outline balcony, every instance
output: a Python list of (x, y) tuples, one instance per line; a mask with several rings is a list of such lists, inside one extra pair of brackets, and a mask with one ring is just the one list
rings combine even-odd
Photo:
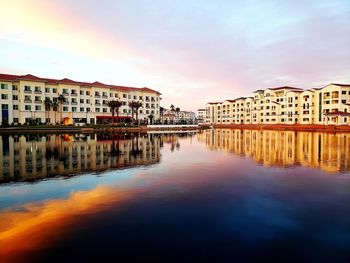
[(76, 105), (79, 104), (75, 101), (72, 101), (71, 104), (72, 105)]
[(75, 96), (75, 97), (79, 94), (75, 93), (71, 93), (71, 96)]
[(24, 102), (27, 103), (31, 103), (33, 101), (30, 99), (24, 99)]
[(101, 98), (101, 95), (97, 94), (95, 94), (95, 98)]
[(95, 106), (101, 106), (101, 103), (95, 103)]
[(35, 100), (34, 102), (37, 104), (41, 104), (43, 102), (40, 100)]
[(69, 93), (67, 92), (63, 92), (62, 95), (67, 96), (69, 96)]
[(108, 95), (102, 95), (103, 98), (108, 98)]
[(24, 90), (24, 93), (32, 93), (32, 90)]
[(42, 91), (40, 90), (35, 90), (34, 93), (37, 94), (42, 94)]

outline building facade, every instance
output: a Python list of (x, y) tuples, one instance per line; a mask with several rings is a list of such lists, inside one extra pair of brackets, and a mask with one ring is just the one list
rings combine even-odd
[(206, 109), (204, 108), (202, 109), (198, 109), (197, 112), (197, 122), (200, 123), (205, 123), (206, 115)]
[(222, 102), (210, 102), (206, 104), (205, 113), (206, 114), (205, 123), (210, 124), (312, 124), (335, 125), (350, 125), (350, 84), (330, 84), (322, 88), (305, 90), (288, 86), (255, 91), (251, 97), (243, 97)]
[[(19, 75), (0, 74), (0, 87), (1, 105), (0, 124), (21, 124), (30, 123), (34, 120), (37, 123), (48, 123), (53, 124), (57, 123), (72, 124), (84, 123), (91, 124), (102, 123), (111, 120), (112, 116), (111, 109), (107, 106), (108, 101), (115, 100), (121, 101), (123, 105), (119, 108), (119, 119), (130, 119), (133, 115), (129, 106), (129, 102), (134, 101), (138, 101), (142, 103), (142, 107), (138, 108), (138, 118), (145, 121), (149, 115), (153, 115), (153, 119), (159, 119), (160, 96), (160, 92), (147, 88), (136, 88), (105, 84), (98, 82), (89, 83), (87, 82), (74, 81), (66, 78), (61, 80), (44, 78), (28, 75), (19, 76)], [(57, 102), (60, 95), (64, 97), (64, 101), (57, 107), (46, 108), (44, 101), (48, 98), (53, 102)]]

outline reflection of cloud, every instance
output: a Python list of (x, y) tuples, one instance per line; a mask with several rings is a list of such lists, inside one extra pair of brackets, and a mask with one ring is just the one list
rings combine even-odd
[(77, 216), (93, 214), (105, 209), (108, 205), (115, 204), (124, 200), (129, 196), (129, 192), (125, 190), (117, 190), (107, 187), (98, 187), (88, 191), (74, 192), (66, 199), (48, 200), (41, 204), (33, 203), (27, 204), (21, 209), (16, 211), (10, 210), (1, 212), (0, 217), (0, 258), (7, 262), (19, 260), (23, 253), (49, 246), (62, 236), (69, 229), (75, 224), (77, 224)]

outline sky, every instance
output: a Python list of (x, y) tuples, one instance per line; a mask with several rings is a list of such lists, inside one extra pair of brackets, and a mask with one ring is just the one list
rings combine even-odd
[(322, 87), (330, 83), (350, 83), (350, 0), (304, 0), (266, 1), (241, 0), (77, 0), (0, 0), (0, 72), (12, 74), (29, 74), (51, 78), (68, 78), (79, 81), (99, 81), (104, 83), (137, 87), (148, 87), (162, 92), (162, 106), (167, 108), (172, 104), (184, 110), (202, 109), (207, 101), (221, 101), (242, 96), (249, 96), (254, 90), (287, 85), (302, 88)]

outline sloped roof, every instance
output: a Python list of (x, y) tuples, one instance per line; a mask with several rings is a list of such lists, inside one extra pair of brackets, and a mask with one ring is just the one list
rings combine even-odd
[(0, 72), (0, 80), (13, 82), (14, 81), (24, 80), (40, 82), (44, 82), (50, 84), (65, 84), (69, 85), (86, 86), (91, 86), (107, 88), (111, 88), (122, 91), (143, 91), (145, 92), (156, 93), (160, 95), (161, 93), (155, 90), (145, 87), (140, 88), (123, 86), (106, 84), (96, 81), (92, 83), (87, 82), (75, 81), (67, 78), (59, 79), (42, 78), (29, 74), (23, 75), (1, 74)]

